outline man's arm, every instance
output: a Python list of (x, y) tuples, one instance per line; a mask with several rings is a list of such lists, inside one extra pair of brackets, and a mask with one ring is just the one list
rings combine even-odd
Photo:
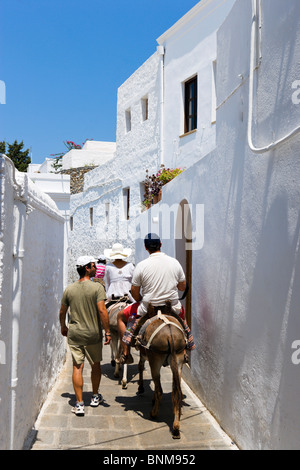
[(177, 286), (177, 289), (181, 291), (184, 291), (186, 288), (186, 279), (185, 281), (179, 282)]
[(135, 301), (140, 302), (138, 301), (142, 300), (142, 297), (140, 293), (140, 286), (133, 286), (132, 284), (131, 289), (131, 294)]
[(102, 301), (97, 302), (97, 307), (101, 322), (103, 327), (105, 331), (105, 340), (104, 344), (106, 345), (110, 343), (111, 338), (109, 322), (109, 318), (107, 310), (105, 304), (104, 300), (100, 300)]
[(61, 333), (63, 336), (67, 336), (68, 331), (68, 327), (66, 325), (66, 316), (68, 308), (65, 305), (61, 304), (61, 306), (59, 314), (59, 318), (61, 329)]

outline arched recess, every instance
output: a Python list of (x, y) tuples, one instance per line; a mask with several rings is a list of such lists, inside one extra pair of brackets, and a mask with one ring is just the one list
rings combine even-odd
[(181, 301), (185, 309), (187, 323), (191, 329), (192, 314), (191, 310), (192, 290), (192, 252), (191, 248), (192, 236), (192, 223), (190, 207), (187, 200), (185, 199), (179, 203), (175, 227), (175, 256), (182, 266), (189, 286), (189, 290), (185, 299)]

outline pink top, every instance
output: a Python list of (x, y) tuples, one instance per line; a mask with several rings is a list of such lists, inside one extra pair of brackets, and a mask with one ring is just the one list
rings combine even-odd
[(107, 267), (103, 264), (98, 264), (96, 269), (96, 273), (95, 277), (98, 278), (99, 278), (103, 279), (105, 272), (105, 268)]

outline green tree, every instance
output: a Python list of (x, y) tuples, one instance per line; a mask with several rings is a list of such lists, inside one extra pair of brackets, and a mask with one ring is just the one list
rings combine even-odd
[(12, 160), (17, 170), (21, 172), (26, 172), (28, 166), (31, 162), (29, 155), (30, 150), (29, 149), (22, 151), (25, 145), (22, 140), (19, 144), (16, 139), (13, 144), (6, 143), (5, 141), (0, 142), (0, 153), (3, 153)]

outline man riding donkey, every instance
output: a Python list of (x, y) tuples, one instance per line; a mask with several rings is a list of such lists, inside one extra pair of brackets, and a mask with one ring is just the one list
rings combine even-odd
[[(179, 262), (175, 259), (161, 252), (161, 241), (157, 234), (149, 233), (144, 240), (144, 245), (150, 256), (136, 265), (132, 279), (131, 294), (136, 302), (121, 310), (118, 315), (118, 327), (122, 342), (123, 351), (120, 358), (120, 364), (129, 364), (133, 363), (133, 359), (130, 353), (130, 349), (133, 339), (137, 334), (144, 321), (139, 319), (146, 316), (150, 303), (157, 311), (157, 307), (164, 307), (167, 303), (171, 303), (172, 312), (181, 323), (187, 337), (187, 350), (194, 350), (195, 346), (190, 329), (185, 319), (184, 309), (178, 298), (178, 291), (185, 291), (186, 287), (185, 275)], [(186, 362), (188, 362), (188, 356), (185, 354)], [(142, 296), (140, 291), (142, 288)]]

